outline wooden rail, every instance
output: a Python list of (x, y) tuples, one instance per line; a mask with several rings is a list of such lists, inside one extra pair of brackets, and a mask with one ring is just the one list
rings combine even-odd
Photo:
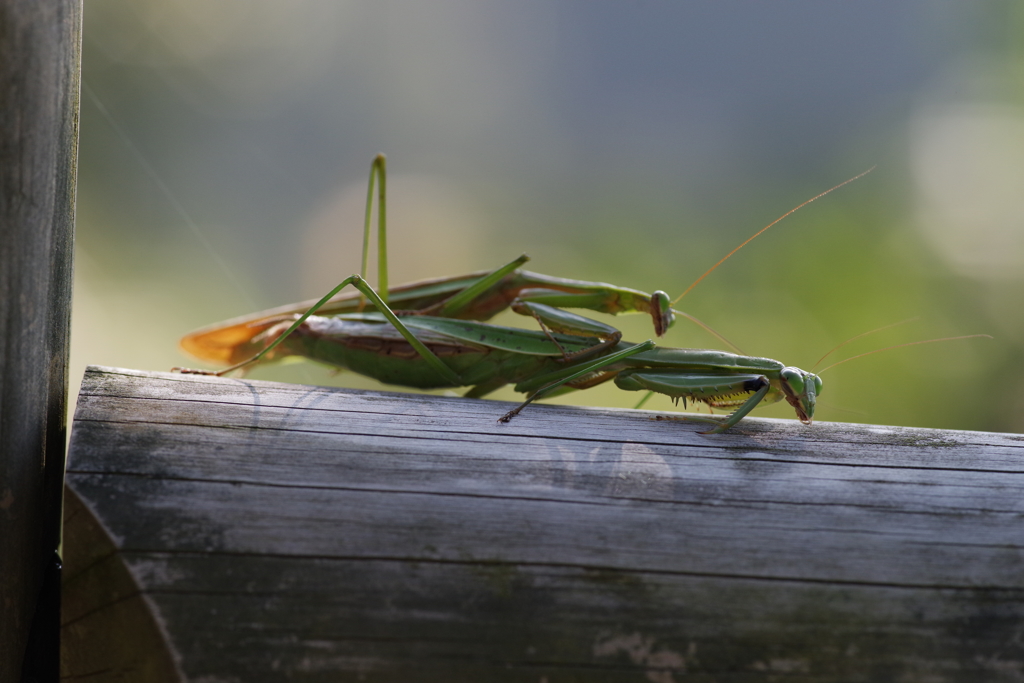
[(1024, 437), (1005, 434), (749, 419), (727, 434), (707, 436), (688, 423), (652, 421), (650, 412), (535, 406), (507, 425), (495, 422), (508, 405), (479, 400), (358, 391), (90, 367), (82, 386), (70, 449), (65, 536), (64, 672), (67, 677), (93, 672), (88, 681), (177, 681), (729, 681), (1012, 681), (1024, 674)]

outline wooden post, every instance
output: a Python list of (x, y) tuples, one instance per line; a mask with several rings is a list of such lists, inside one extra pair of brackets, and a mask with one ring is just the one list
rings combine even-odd
[(0, 681), (56, 681), (58, 676), (59, 560), (61, 505), (66, 426), (67, 377), (78, 122), (81, 0), (0, 0)]
[(671, 681), (1011, 681), (1024, 671), (1024, 436), (749, 418), (725, 435), (700, 435), (701, 425), (649, 420), (656, 412), (532, 406), (508, 425), (495, 422), (509, 403), (346, 390), (91, 367), (83, 383), (73, 430), (67, 481), (64, 674), (94, 673), (88, 682), (145, 681)]

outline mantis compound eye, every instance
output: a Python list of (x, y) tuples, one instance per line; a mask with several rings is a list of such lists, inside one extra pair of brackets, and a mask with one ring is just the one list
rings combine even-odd
[(780, 372), (782, 378), (797, 396), (804, 394), (805, 385), (803, 372), (797, 368), (787, 367)]

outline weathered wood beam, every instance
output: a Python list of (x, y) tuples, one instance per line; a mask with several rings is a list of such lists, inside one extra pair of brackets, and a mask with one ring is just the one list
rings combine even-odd
[(128, 669), (152, 672), (145, 680), (274, 681), (683, 681), (998, 681), (1024, 675), (1024, 438), (1018, 435), (750, 419), (725, 435), (700, 435), (698, 425), (648, 420), (654, 412), (534, 406), (508, 425), (496, 423), (507, 403), (90, 368), (79, 396), (67, 475), (65, 675), (104, 670), (89, 681), (116, 680)]

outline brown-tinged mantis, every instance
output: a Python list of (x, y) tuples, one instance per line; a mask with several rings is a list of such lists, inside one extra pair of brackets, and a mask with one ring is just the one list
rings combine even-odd
[[(411, 315), (483, 321), (510, 307), (519, 314), (535, 316), (543, 328), (545, 324), (559, 325), (557, 320), (544, 321), (531, 305), (540, 303), (547, 307), (587, 309), (612, 314), (631, 312), (646, 313), (651, 316), (655, 334), (661, 337), (674, 322), (676, 313), (692, 317), (671, 308), (668, 295), (660, 290), (652, 294), (604, 283), (565, 279), (522, 270), (529, 257), (523, 255), (494, 270), (420, 281), (388, 288), (386, 232), (386, 158), (379, 154), (373, 161), (369, 177), (362, 257), (361, 278), (366, 278), (374, 185), (378, 188), (378, 290), (382, 299), (401, 316)], [(318, 302), (310, 300), (262, 311), (194, 331), (181, 340), (181, 347), (193, 356), (212, 363), (233, 364), (248, 358), (258, 350), (247, 344), (253, 330), (263, 328), (265, 322), (306, 312)], [(363, 311), (366, 300), (361, 292), (344, 292), (332, 297), (316, 309), (320, 316), (333, 316)]]

